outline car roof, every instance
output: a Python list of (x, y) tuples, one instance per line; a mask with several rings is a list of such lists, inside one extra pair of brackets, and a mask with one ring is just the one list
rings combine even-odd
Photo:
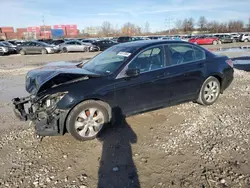
[(141, 48), (161, 44), (168, 44), (177, 43), (190, 44), (190, 43), (183, 41), (178, 41), (172, 40), (174, 41), (166, 40), (138, 40), (140, 41), (136, 41), (123, 43), (118, 44), (118, 45), (126, 47), (126, 46), (128, 47), (130, 46), (137, 47)]

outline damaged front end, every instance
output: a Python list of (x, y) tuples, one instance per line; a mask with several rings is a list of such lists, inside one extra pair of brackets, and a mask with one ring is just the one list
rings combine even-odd
[(37, 134), (41, 136), (51, 136), (61, 134), (65, 133), (64, 132), (64, 124), (66, 116), (68, 111), (64, 110), (58, 109), (57, 104), (64, 96), (68, 92), (60, 92), (55, 94), (47, 95), (41, 97), (37, 97), (32, 95), (27, 97), (21, 98), (15, 98), (13, 99), (14, 111), (15, 115), (21, 120), (28, 121), (28, 120), (32, 121), (35, 125), (35, 129)]

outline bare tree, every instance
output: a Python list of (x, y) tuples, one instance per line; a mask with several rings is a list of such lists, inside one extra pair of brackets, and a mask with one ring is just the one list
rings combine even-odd
[(181, 20), (177, 20), (175, 23), (175, 27), (177, 30), (179, 32), (183, 30), (183, 21)]
[(144, 30), (145, 35), (146, 34), (150, 33), (150, 25), (148, 21), (145, 23)]
[(230, 20), (228, 23), (228, 28), (229, 32), (238, 32), (243, 31), (244, 25), (243, 21), (239, 20)]
[(201, 31), (205, 31), (207, 26), (207, 19), (203, 16), (201, 16), (198, 21), (198, 26), (200, 30)]
[(194, 29), (194, 19), (192, 18), (188, 18), (190, 19), (184, 19), (183, 24), (183, 28), (184, 32), (192, 32)]
[(112, 30), (112, 26), (110, 22), (106, 21), (105, 20), (102, 24), (101, 29), (101, 34), (105, 36), (109, 36), (107, 35), (111, 34)]

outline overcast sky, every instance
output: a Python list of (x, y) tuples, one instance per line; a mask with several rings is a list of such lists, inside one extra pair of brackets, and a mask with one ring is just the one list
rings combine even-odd
[(78, 28), (83, 29), (87, 26), (96, 26), (101, 25), (103, 21), (107, 21), (111, 22), (113, 26), (118, 27), (122, 26), (127, 21), (140, 25), (138, 26), (144, 26), (147, 20), (150, 24), (151, 31), (162, 30), (166, 29), (168, 24), (165, 20), (171, 18), (173, 25), (176, 20), (188, 17), (193, 17), (196, 21), (201, 16), (205, 16), (208, 20), (227, 21), (231, 19), (238, 19), (243, 20), (246, 24), (250, 14), (250, 0), (125, 0), (127, 1), (119, 0), (96, 0), (90, 1), (92, 0), (0, 0), (0, 26), (9, 26), (20, 27), (37, 26), (42, 25), (42, 17), (44, 16), (46, 25), (65, 24), (77, 24)]

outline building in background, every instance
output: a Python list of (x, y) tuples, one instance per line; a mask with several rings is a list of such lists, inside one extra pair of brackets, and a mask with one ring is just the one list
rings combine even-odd
[(84, 33), (88, 34), (89, 35), (97, 35), (98, 34), (100, 30), (99, 27), (87, 27), (84, 29)]

